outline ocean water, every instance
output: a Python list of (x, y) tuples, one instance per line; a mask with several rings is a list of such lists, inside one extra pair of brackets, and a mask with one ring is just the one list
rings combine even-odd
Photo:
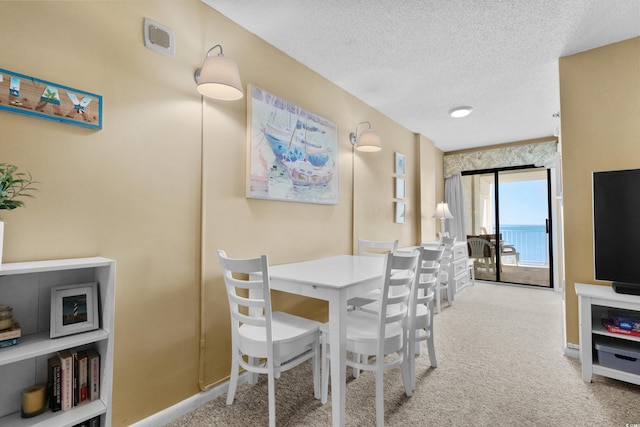
[(500, 227), (504, 243), (513, 245), (520, 254), (520, 263), (526, 264), (545, 265), (549, 263), (549, 255), (548, 236), (545, 231), (545, 225), (502, 225)]

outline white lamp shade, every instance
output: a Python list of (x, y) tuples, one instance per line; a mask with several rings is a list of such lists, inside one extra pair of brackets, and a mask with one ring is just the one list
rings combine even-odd
[(439, 202), (441, 203), (438, 203), (435, 211), (432, 218), (449, 219), (453, 218), (453, 216), (450, 212), (448, 206), (448, 204), (443, 202)]
[(237, 64), (232, 60), (221, 55), (219, 56), (213, 56), (205, 58), (203, 65), (197, 78), (198, 82), (197, 91), (203, 95), (212, 98), (223, 100), (236, 100), (243, 97), (243, 92), (242, 85)]
[(369, 128), (368, 130), (361, 132), (359, 136), (356, 144), (356, 148), (358, 151), (369, 152), (373, 152), (380, 151), (382, 148), (381, 141), (379, 136), (376, 132)]

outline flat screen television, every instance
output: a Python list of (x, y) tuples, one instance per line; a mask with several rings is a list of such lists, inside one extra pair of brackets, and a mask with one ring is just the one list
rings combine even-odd
[(640, 169), (593, 172), (593, 212), (595, 280), (613, 281), (613, 289), (619, 293), (640, 295)]

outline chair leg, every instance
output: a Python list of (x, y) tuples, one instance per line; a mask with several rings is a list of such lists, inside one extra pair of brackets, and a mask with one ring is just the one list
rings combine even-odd
[[(352, 359), (354, 363), (362, 363), (363, 359), (363, 356), (357, 353), (352, 353)], [(359, 376), (360, 371), (358, 368), (354, 367), (353, 370), (353, 378), (357, 379)]]
[(329, 368), (329, 362), (328, 357), (329, 357), (327, 349), (328, 344), (327, 339), (327, 334), (323, 333), (322, 336), (321, 361), (321, 378), (321, 403), (326, 405), (328, 398), (328, 390)]
[(230, 378), (228, 387), (226, 403), (227, 405), (231, 405), (233, 403), (237, 386), (239, 374), (239, 357), (238, 352), (234, 350), (232, 357), (232, 362)]
[(436, 286), (435, 292), (436, 304), (436, 309), (437, 313), (440, 313), (441, 311), (441, 284), (439, 281)]
[(434, 339), (433, 335), (433, 331), (431, 330), (429, 336), (427, 340), (427, 345), (430, 362), (431, 366), (435, 369), (437, 367), (437, 363), (435, 351)]
[(433, 368), (437, 368), (437, 362), (435, 350), (433, 324), (434, 326), (433, 313), (433, 302), (429, 302), (429, 324), (426, 332), (428, 333), (427, 340), (427, 346), (430, 363)]
[(379, 364), (378, 368), (376, 371), (376, 427), (384, 427), (384, 386), (383, 378), (384, 372), (383, 363), (378, 362), (378, 356), (376, 359), (376, 363)]
[(320, 349), (317, 341), (312, 344), (313, 351), (312, 362), (313, 374), (314, 396), (315, 399), (320, 399), (321, 395), (320, 385)]
[(275, 387), (275, 371), (272, 362), (268, 368), (268, 392), (269, 414), (269, 427), (276, 427), (276, 422)]
[(403, 381), (405, 385), (405, 394), (408, 396), (412, 396), (415, 389), (416, 378), (415, 371), (415, 359), (419, 343), (416, 342), (416, 337), (417, 331), (409, 331), (409, 336), (407, 348), (404, 360), (401, 366)]
[[(249, 372), (248, 383), (252, 385), (256, 385), (258, 380), (258, 374), (255, 372)], [(248, 363), (254, 366), (256, 366), (260, 364), (259, 358), (251, 357), (248, 358)]]

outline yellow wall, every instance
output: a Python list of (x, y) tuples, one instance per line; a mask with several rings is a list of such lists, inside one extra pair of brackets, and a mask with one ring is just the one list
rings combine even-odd
[(416, 143), (419, 155), (417, 156), (420, 167), (419, 177), (421, 189), (420, 195), (421, 213), (420, 223), (421, 227), (420, 242), (424, 242), (436, 240), (437, 233), (440, 232), (440, 220), (434, 221), (432, 217), (436, 204), (444, 201), (444, 197), (443, 162), (444, 154), (436, 148), (434, 142), (421, 135), (416, 135)]
[(568, 343), (578, 344), (578, 309), (574, 283), (595, 283), (593, 265), (592, 205), (591, 175), (593, 171), (640, 167), (640, 37), (574, 55), (560, 59), (561, 130), (564, 208), (565, 246), (566, 307), (567, 339)]
[[(99, 131), (0, 111), (0, 162), (13, 163), (39, 181), (37, 199), (26, 201), (27, 207), (1, 213), (5, 221), (4, 262), (101, 255), (117, 260), (113, 426), (127, 425), (199, 393), (200, 285), (204, 282), (205, 366), (202, 387), (227, 379), (229, 366), (228, 306), (214, 251), (222, 247), (232, 256), (251, 256), (268, 252), (272, 264), (350, 252), (358, 235), (374, 239), (400, 238), (400, 246), (418, 244), (436, 223), (420, 220), (420, 205), (430, 215), (442, 194), (442, 154), (428, 139), (413, 134), (196, 0), (160, 0), (152, 1), (0, 1), (0, 52), (2, 68), (104, 96), (103, 129)], [(339, 124), (339, 203), (332, 206), (245, 199), (246, 100), (231, 102), (202, 100), (194, 88), (193, 73), (200, 66), (207, 50), (220, 42), (227, 57), (237, 60), (244, 84), (254, 84)], [(176, 55), (171, 59), (143, 47), (142, 22), (145, 17), (166, 25), (175, 32)], [(403, 225), (393, 224), (394, 151), (407, 155), (408, 222)], [(347, 138), (359, 121), (370, 121), (383, 140), (383, 152), (353, 155)], [(321, 303), (278, 295), (275, 305), (324, 319), (326, 307)]]

